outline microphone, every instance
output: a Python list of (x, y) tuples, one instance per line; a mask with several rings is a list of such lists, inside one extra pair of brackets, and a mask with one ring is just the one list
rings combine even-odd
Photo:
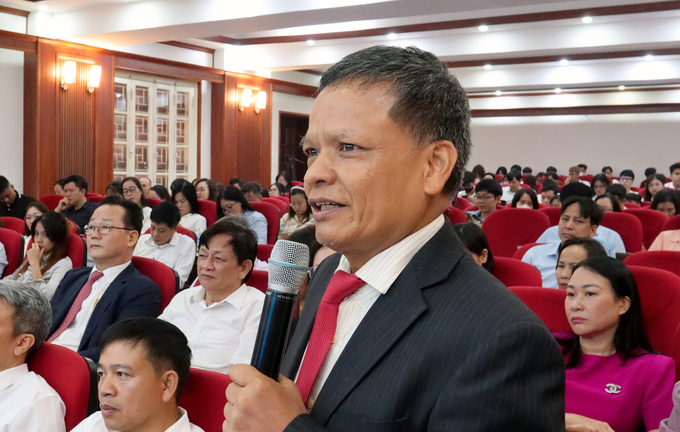
[(283, 353), (287, 344), (293, 314), (293, 310), (300, 287), (308, 272), (309, 254), (309, 249), (307, 245), (286, 240), (278, 240), (273, 248), (269, 261), (268, 287), (261, 316), (251, 364), (262, 373), (275, 380), (278, 378)]

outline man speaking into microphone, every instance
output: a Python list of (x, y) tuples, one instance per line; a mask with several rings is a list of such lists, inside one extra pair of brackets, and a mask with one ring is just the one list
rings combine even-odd
[(318, 241), (339, 252), (322, 262), (310, 284), (304, 309), (285, 355), (278, 383), (249, 366), (236, 364), (231, 371), (232, 383), (228, 388), (223, 431), (345, 431), (349, 432), (394, 431), (564, 431), (564, 362), (556, 343), (547, 328), (519, 299), (471, 258), (442, 214), (458, 189), (471, 149), (469, 104), (461, 85), (435, 56), (417, 48), (372, 47), (347, 56), (323, 74), (303, 146), (309, 162), (304, 187), (313, 208)]

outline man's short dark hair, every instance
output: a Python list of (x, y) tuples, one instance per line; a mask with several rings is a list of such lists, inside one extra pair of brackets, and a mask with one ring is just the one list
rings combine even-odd
[(656, 168), (652, 167), (650, 167), (645, 170), (644, 174), (646, 178), (655, 174), (656, 174), (657, 171)]
[(244, 184), (241, 188), (241, 192), (245, 195), (246, 193), (251, 192), (257, 195), (261, 195), (261, 186), (256, 182), (249, 182)]
[(229, 180), (229, 185), (233, 185), (232, 186), (237, 184), (240, 186), (238, 187), (243, 187), (244, 183), (240, 178), (233, 178)]
[(502, 196), (503, 192), (501, 186), (497, 181), (490, 179), (486, 179), (479, 182), (476, 186), (476, 193), (484, 191), (488, 192), (494, 195), (494, 197), (498, 197)]
[(178, 383), (175, 398), (178, 403), (181, 393), (190, 371), (192, 353), (186, 335), (174, 325), (158, 318), (141, 317), (124, 320), (111, 325), (103, 334), (101, 340), (101, 348), (102, 352), (110, 345), (116, 342), (121, 342), (135, 349), (140, 343), (147, 359), (152, 366), (156, 375), (172, 370), (178, 374)]
[(573, 196), (577, 196), (584, 197), (591, 199), (594, 195), (592, 188), (582, 183), (578, 182), (574, 182), (563, 186), (560, 192), (560, 197), (563, 202), (569, 198)]
[(599, 226), (604, 216), (604, 212), (601, 207), (595, 204), (591, 198), (582, 196), (572, 196), (562, 201), (562, 204), (560, 214), (563, 214), (568, 207), (576, 203), (579, 205), (580, 216), (585, 219), (586, 218), (590, 219), (590, 224)]
[(516, 164), (511, 166), (510, 171), (516, 171), (520, 172), (522, 171), (522, 167), (520, 165)]
[(630, 177), (634, 180), (635, 179), (635, 175), (633, 171), (629, 169), (625, 169), (621, 171), (619, 177)]
[(553, 166), (548, 166), (546, 170), (546, 174), (555, 173), (557, 173), (557, 169)]
[(509, 182), (513, 180), (517, 180), (521, 182), (522, 180), (522, 175), (520, 171), (515, 170), (511, 170), (506, 176), (506, 178), (508, 181)]
[(63, 186), (64, 186), (69, 183), (73, 182), (78, 189), (80, 190), (85, 189), (86, 193), (88, 189), (88, 184), (85, 178), (81, 176), (77, 175), (72, 175), (67, 177), (64, 180)]
[(6, 177), (2, 176), (0, 176), (0, 192), (2, 192), (6, 190), (10, 185), (10, 183)]
[(606, 190), (606, 193), (616, 197), (620, 200), (618, 201), (623, 201), (626, 196), (626, 190), (624, 186), (620, 184), (613, 184), (609, 186), (608, 186)]
[(642, 197), (638, 194), (632, 193), (633, 192), (626, 194), (625, 199), (630, 202), (636, 203), (636, 204), (640, 205), (642, 201)]
[(165, 201), (160, 203), (154, 207), (150, 215), (151, 221), (157, 224), (165, 224), (171, 229), (176, 227), (179, 223), (181, 219), (181, 215), (179, 210), (177, 206), (170, 202)]
[(326, 71), (320, 80), (319, 93), (328, 87), (337, 87), (358, 82), (360, 88), (365, 89), (376, 84), (388, 83), (396, 100), (388, 112), (389, 116), (397, 125), (410, 128), (415, 146), (426, 145), (441, 140), (447, 140), (453, 143), (458, 153), (458, 158), (452, 172), (443, 189), (442, 193), (451, 194), (458, 190), (471, 150), (470, 113), (467, 95), (457, 79), (449, 73), (447, 66), (431, 53), (423, 51), (413, 46), (405, 48), (389, 46), (374, 46), (348, 55)]
[(119, 206), (124, 209), (123, 222), (126, 228), (136, 230), (141, 236), (141, 228), (142, 230), (144, 216), (142, 210), (138, 205), (131, 201), (118, 196), (108, 196), (101, 201), (100, 206), (106, 205)]
[(554, 183), (546, 185), (545, 186), (545, 182), (544, 185), (542, 189), (542, 193), (545, 192), (549, 191), (553, 191), (554, 192), (554, 196), (559, 196), (560, 194), (560, 189)]
[[(213, 237), (220, 234), (225, 234), (231, 237), (230, 244), (234, 253), (237, 258), (239, 265), (242, 265), (245, 260), (250, 260), (254, 264), (256, 259), (257, 251), (257, 241), (253, 231), (237, 224), (229, 221), (220, 220), (204, 231), (200, 237), (199, 242), (199, 247), (208, 247), (208, 244)], [(244, 278), (243, 282), (247, 281), (253, 269)]]
[(577, 167), (581, 169), (587, 170), (588, 166), (585, 164), (578, 164)]
[(604, 174), (608, 169), (611, 172), (613, 172), (613, 170), (611, 166), (604, 166), (601, 171)]
[[(678, 162), (673, 164), (669, 167), (670, 173), (672, 175), (674, 171), (680, 169), (680, 162)], [(2, 190), (1, 188), (0, 190)]]
[(533, 172), (532, 168), (527, 166), (522, 169), (522, 173), (525, 174), (532, 174)]

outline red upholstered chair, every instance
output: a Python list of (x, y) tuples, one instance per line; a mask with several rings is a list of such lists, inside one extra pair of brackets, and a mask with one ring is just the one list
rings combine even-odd
[(665, 222), (662, 228), (662, 231), (675, 230), (680, 229), (680, 214), (679, 214), (672, 217)]
[(279, 210), (281, 217), (288, 212), (289, 206), (290, 205), (286, 205), (283, 201), (273, 198), (262, 197), (262, 202), (270, 203), (271, 204), (276, 206)]
[(4, 228), (13, 230), (21, 235), (25, 235), (25, 227), (26, 225), (24, 220), (19, 218), (8, 216), (0, 217)]
[[(197, 240), (194, 232), (188, 229), (181, 226), (177, 226), (177, 232), (180, 234), (190, 237), (195, 243)], [(150, 228), (143, 233), (146, 234), (150, 234)]]
[(2, 273), (1, 277), (5, 277), (11, 274), (16, 270), (23, 259), (24, 245), (24, 239), (22, 235), (13, 230), (5, 228), (0, 228), (0, 241), (4, 246), (8, 264)]
[(104, 196), (96, 193), (87, 193), (86, 196), (87, 200), (98, 204), (105, 198)]
[(631, 202), (627, 202), (624, 206), (625, 209), (636, 209), (641, 208), (641, 206), (635, 203)]
[(152, 198), (146, 198), (147, 201), (152, 209), (156, 207), (155, 206), (161, 203), (163, 201), (158, 199)]
[(623, 260), (624, 264), (629, 265), (659, 269), (668, 271), (680, 276), (680, 252), (674, 251), (643, 251), (628, 256)]
[(594, 175), (583, 175), (579, 177), (581, 181), (582, 180), (587, 181), (587, 182), (592, 183)]
[[(71, 259), (73, 268), (77, 268), (81, 267), (86, 266), (87, 262), (87, 251), (85, 241), (85, 239), (75, 234), (71, 234), (69, 238), (69, 244), (67, 252), (67, 256)], [(27, 249), (31, 248), (33, 243), (33, 239), (29, 239)]]
[(521, 261), (526, 252), (530, 249), (535, 246), (545, 244), (543, 243), (530, 243), (524, 245), (517, 249), (518, 250), (514, 253), (512, 258)]
[(455, 207), (461, 210), (465, 210), (468, 207), (470, 207), (470, 202), (468, 199), (461, 197), (456, 197), (451, 207)]
[(284, 202), (288, 207), (290, 204), (290, 200), (289, 196), (273, 196), (275, 197), (271, 197), (271, 198), (279, 200)]
[(179, 289), (179, 278), (176, 272), (171, 268), (159, 261), (147, 258), (134, 256), (132, 260), (133, 265), (139, 272), (148, 277), (160, 287), (161, 291), (161, 304), (159, 314), (165, 309)]
[(96, 375), (90, 368), (86, 360), (75, 352), (67, 348), (45, 342), (28, 363), (28, 369), (41, 376), (60, 396), (66, 408), (65, 421), (66, 430), (71, 430), (87, 417), (91, 389), (96, 391)]
[(226, 396), (226, 388), (231, 382), (229, 375), (217, 372), (195, 368), (192, 367), (179, 400), (179, 406), (186, 410), (189, 418), (190, 422), (201, 428), (206, 432), (222, 432), (222, 424), (224, 421), (224, 416), (223, 411), (227, 401)]
[(500, 182), (506, 177), (502, 174), (495, 174), (494, 176), (496, 181), (499, 182)]
[(279, 222), (282, 215), (279, 214), (279, 210), (274, 204), (263, 202), (250, 202), (251, 206), (257, 211), (263, 214), (267, 220), (268, 230), (267, 244), (274, 244), (278, 238), (279, 228)]
[(506, 286), (529, 286), (542, 287), (542, 278), (540, 273), (537, 268), (529, 264), (512, 258), (502, 257), (494, 257), (494, 267), (492, 274)]
[(501, 212), (492, 212), (485, 220), (482, 228), (488, 240), (491, 251), (494, 256), (511, 258), (515, 253), (519, 247), (528, 243), (534, 243), (546, 229), (550, 227), (549, 220), (546, 215), (538, 211), (531, 209), (524, 209), (512, 208)]
[(566, 296), (566, 291), (562, 290), (547, 288), (520, 286), (509, 287), (511, 292), (518, 296), (546, 325), (552, 332), (572, 332), (571, 327), (567, 318), (564, 305)]
[(649, 201), (643, 201), (641, 204), (642, 208), (646, 208), (651, 207), (651, 204), (653, 204)]
[[(465, 212), (471, 211), (475, 211), (479, 210), (478, 206), (474, 205), (464, 209)], [(506, 207), (500, 204), (495, 208), (498, 210), (502, 210), (506, 209)]]
[(449, 218), (449, 219), (453, 225), (461, 223), (467, 223), (467, 216), (464, 211), (460, 210), (459, 208), (453, 207), (449, 207), (444, 211), (444, 215)]
[(303, 187), (304, 185), (304, 183), (299, 181), (293, 181), (295, 180), (291, 181), (293, 187), (294, 186), (299, 186)]
[(39, 201), (46, 205), (47, 206), (49, 210), (53, 211), (57, 207), (59, 203), (64, 197), (63, 195), (57, 194), (46, 194), (39, 198)]
[(539, 209), (545, 208), (549, 208), (549, 206), (545, 204), (541, 203), (539, 203)]
[(664, 225), (668, 221), (668, 217), (663, 213), (656, 210), (646, 209), (629, 209), (623, 210), (623, 213), (631, 214), (639, 219), (643, 228), (643, 244), (646, 250), (649, 248), (655, 239), (662, 230)]
[(260, 270), (252, 270), (251, 274), (246, 284), (259, 290), (266, 294), (268, 283), (268, 272)]
[(676, 380), (680, 379), (680, 315), (678, 311), (680, 307), (680, 277), (664, 270), (628, 265), (637, 283), (642, 306), (643, 322), (653, 346), (658, 352), (674, 359), (676, 367)]
[(561, 209), (560, 207), (543, 207), (538, 210), (548, 216), (550, 222), (550, 226), (555, 226), (559, 225), (559, 224)]
[(627, 253), (634, 253), (642, 250), (643, 230), (643, 226), (639, 219), (633, 215), (621, 212), (605, 212), (604, 217), (601, 223), (601, 226), (614, 230), (620, 235), (623, 241)]
[(207, 200), (198, 200), (199, 204), (199, 214), (205, 217), (206, 221), (208, 227), (212, 226), (217, 220), (217, 205), (215, 202)]
[(267, 244), (258, 244), (257, 247), (257, 258), (261, 261), (268, 261), (269, 258), (271, 254), (273, 247), (273, 245)]

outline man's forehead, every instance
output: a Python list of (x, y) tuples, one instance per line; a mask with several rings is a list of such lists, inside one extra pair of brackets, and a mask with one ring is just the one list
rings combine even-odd
[(104, 205), (97, 208), (94, 212), (92, 216), (91, 221), (96, 220), (107, 221), (111, 222), (122, 221), (122, 219), (124, 212), (122, 208), (118, 206)]

